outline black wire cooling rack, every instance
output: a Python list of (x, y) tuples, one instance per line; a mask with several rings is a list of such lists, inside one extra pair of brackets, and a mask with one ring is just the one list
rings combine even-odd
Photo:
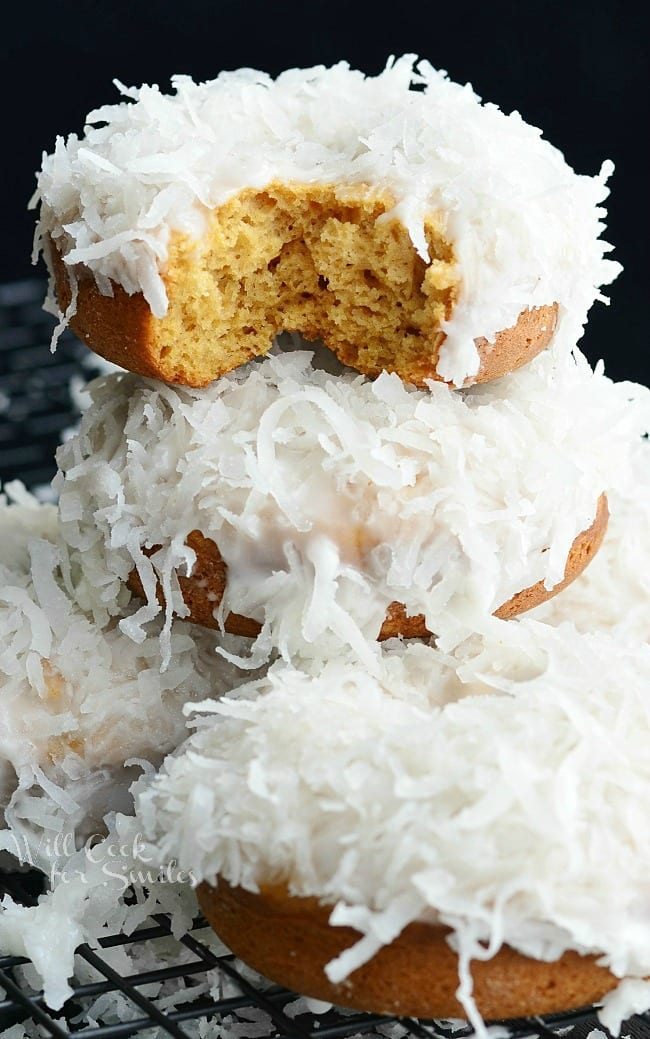
[[(20, 1035), (23, 1025), (29, 1035), (66, 1039), (70, 1036), (109, 1039), (138, 1035), (158, 1038), (193, 1039), (201, 1034), (199, 1021), (217, 1022), (223, 1039), (260, 1036), (260, 1025), (271, 1039), (338, 1039), (371, 1034), (398, 1039), (465, 1039), (472, 1030), (461, 1022), (427, 1022), (362, 1014), (334, 1008), (322, 1014), (315, 1014), (291, 992), (256, 978), (230, 954), (216, 954), (210, 946), (205, 922), (198, 918), (189, 932), (175, 939), (167, 915), (158, 914), (130, 935), (119, 934), (101, 939), (97, 949), (84, 944), (77, 951), (81, 977), (95, 976), (93, 981), (70, 980), (74, 994), (58, 1013), (47, 1009), (41, 992), (31, 987), (25, 959), (0, 953), (0, 1035)], [(48, 347), (54, 320), (42, 311), (45, 282), (36, 279), (0, 285), (0, 482), (19, 478), (30, 488), (40, 488), (44, 494), (55, 471), (54, 452), (64, 431), (74, 423), (76, 415), (70, 392), (72, 382), (88, 378), (88, 351), (67, 331), (53, 356)], [(595, 1028), (604, 1034), (592, 1007), (565, 1014), (503, 1022), (513, 1039), (528, 1037), (588, 1039)], [(109, 962), (111, 949), (132, 950), (164, 940), (167, 944), (164, 967), (135, 974), (122, 974)], [(18, 903), (33, 905), (42, 887), (42, 878), (33, 872), (0, 872), (0, 895), (8, 894)], [(126, 1008), (121, 1021), (88, 1020), (87, 1010), (101, 994), (122, 994)], [(637, 1039), (650, 1039), (650, 1016), (638, 1015), (625, 1023), (622, 1034)], [(205, 994), (214, 984), (219, 978), (232, 994), (216, 1000)], [(172, 981), (183, 995), (170, 1001), (160, 998), (160, 991)]]
[[(14, 980), (14, 971), (28, 961), (15, 957), (0, 957), (0, 983), (8, 997), (0, 1003), (0, 1029), (30, 1020), (41, 1026), (42, 1034), (57, 1039), (80, 1036), (108, 1039), (137, 1035), (154, 1028), (155, 1037), (173, 1036), (177, 1039), (189, 1039), (190, 1034), (182, 1025), (201, 1019), (211, 1019), (221, 1023), (224, 1037), (238, 1024), (236, 1035), (246, 1036), (246, 1026), (262, 1012), (268, 1024), (268, 1036), (274, 1039), (340, 1039), (371, 1034), (385, 1036), (395, 1032), (390, 1027), (397, 1025), (402, 1039), (465, 1039), (473, 1033), (459, 1022), (424, 1022), (411, 1019), (345, 1012), (334, 1008), (317, 1016), (305, 1008), (295, 1015), (286, 1012), (296, 1000), (296, 994), (275, 986), (261, 989), (243, 975), (233, 955), (215, 955), (199, 937), (206, 924), (200, 918), (191, 930), (177, 940), (178, 964), (132, 976), (122, 976), (106, 962), (101, 952), (110, 948), (172, 938), (169, 920), (163, 913), (153, 917), (150, 926), (140, 928), (129, 936), (119, 935), (101, 940), (99, 951), (84, 944), (78, 948), (77, 955), (95, 970), (102, 980), (84, 984), (73, 983), (74, 995), (56, 1016), (45, 1008), (41, 994), (28, 992)], [(206, 973), (216, 969), (233, 983), (239, 994), (217, 1000), (198, 997), (174, 1010), (161, 1011), (153, 998), (144, 994), (141, 988), (172, 979), (183, 981), (190, 998), (192, 986)], [(512, 1039), (538, 1036), (547, 1039), (587, 1039), (598, 1024), (592, 1010), (580, 1010), (569, 1014), (504, 1022)], [(83, 1019), (83, 1005), (98, 995), (118, 991), (134, 1006), (134, 1016), (128, 1021), (88, 1026)], [(631, 1033), (638, 1039), (648, 1039), (650, 1023), (640, 1017), (627, 1022)]]

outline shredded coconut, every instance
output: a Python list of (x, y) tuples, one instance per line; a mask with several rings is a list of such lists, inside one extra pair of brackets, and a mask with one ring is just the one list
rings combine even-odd
[[(333, 905), (332, 925), (354, 925), (365, 938), (327, 967), (331, 978), (339, 981), (412, 919), (440, 920), (455, 928), (453, 942), (461, 957), (461, 995), (470, 1020), (481, 1030), (471, 994), (471, 959), (491, 957), (504, 942), (532, 957), (551, 960), (569, 948), (594, 953), (624, 982), (603, 1002), (602, 1022), (615, 1035), (628, 1015), (650, 1008), (650, 943), (646, 926), (650, 905), (647, 882), (648, 830), (643, 817), (650, 779), (645, 751), (650, 723), (647, 558), (650, 442), (632, 437), (622, 457), (630, 467), (629, 481), (610, 495), (612, 515), (601, 559), (549, 608), (546, 625), (529, 617), (495, 626), (486, 639), (470, 638), (450, 656), (420, 642), (385, 644), (380, 677), (373, 677), (346, 661), (331, 661), (322, 672), (301, 670), (278, 661), (264, 678), (220, 702), (198, 705), (197, 731), (152, 785), (143, 785), (137, 811), (162, 855), (188, 855), (199, 879), (220, 876), (254, 890), (268, 877), (284, 877), (294, 895), (316, 895)], [(194, 824), (207, 795), (211, 804), (199, 831), (184, 822), (195, 804)]]
[(237, 684), (237, 669), (214, 656), (210, 634), (177, 621), (170, 634), (171, 665), (162, 674), (159, 643), (160, 621), (154, 623), (151, 633), (139, 646), (123, 635), (114, 621), (101, 629), (63, 591), (56, 545), (56, 507), (38, 505), (19, 484), (6, 487), (22, 504), (0, 504), (0, 761), (0, 807), (16, 841), (33, 849), (33, 826), (38, 822), (42, 827), (55, 801), (70, 825), (93, 831), (111, 807), (125, 808), (128, 786), (140, 769), (134, 761), (157, 764), (186, 737), (183, 705)]
[(604, 541), (596, 557), (580, 577), (559, 595), (531, 611), (530, 616), (548, 623), (572, 622), (580, 631), (608, 630), (621, 639), (633, 643), (650, 642), (650, 440), (644, 437), (630, 447), (631, 477), (626, 487), (608, 491), (610, 517)]
[[(208, 695), (217, 695), (241, 681), (242, 673), (213, 654), (211, 636), (178, 620), (170, 631), (171, 665), (162, 674), (158, 634), (162, 622), (154, 622), (150, 635), (138, 646), (123, 635), (113, 621), (101, 629), (67, 595), (62, 586), (55, 506), (41, 505), (16, 481), (0, 497), (0, 852), (3, 867), (18, 863), (43, 870), (49, 889), (36, 906), (19, 906), (6, 896), (0, 906), (0, 946), (4, 953), (30, 957), (31, 965), (25, 966), (37, 990), (44, 984), (46, 1004), (57, 1009), (72, 993), (68, 980), (78, 969), (73, 952), (82, 941), (96, 942), (101, 935), (134, 929), (155, 910), (172, 912), (176, 934), (184, 932), (197, 908), (189, 880), (163, 863), (146, 868), (134, 857), (142, 829), (134, 815), (130, 785), (142, 775), (151, 777), (165, 755), (187, 737), (183, 706)], [(124, 973), (138, 973), (138, 952), (130, 951)], [(109, 1014), (113, 1011), (100, 1000), (87, 1013)], [(231, 639), (233, 650), (240, 651), (239, 640)], [(131, 887), (136, 897), (124, 898)]]
[(155, 317), (164, 316), (168, 305), (163, 273), (171, 235), (178, 232), (199, 238), (205, 226), (205, 214), (245, 187), (264, 188), (273, 180), (377, 185), (390, 189), (396, 204), (389, 216), (403, 221), (419, 254), (428, 259), (423, 220), (433, 210), (440, 214), (457, 258), (461, 281), (458, 302), (444, 327), (447, 337), (440, 354), (438, 374), (459, 385), (478, 371), (479, 359), (473, 339), (513, 326), (524, 308), (560, 303), (560, 338), (571, 347), (578, 340), (591, 305), (618, 273), (621, 266), (605, 257), (610, 248), (601, 238), (610, 161), (593, 177), (576, 175), (559, 152), (516, 112), (506, 115), (493, 104), (483, 104), (469, 85), (461, 86), (426, 62), (409, 55), (390, 60), (378, 77), (365, 76), (342, 62), (330, 68), (290, 69), (274, 80), (262, 72), (243, 68), (199, 85), (186, 76), (172, 77), (173, 94), (162, 94), (157, 86), (118, 87), (125, 100), (91, 111), (82, 137), (58, 138), (53, 153), (44, 157), (33, 204), (41, 203), (34, 255), (53, 237), (72, 273), (78, 263), (93, 270), (100, 292), (111, 295), (113, 281), (130, 293), (143, 292)]
[[(369, 669), (376, 667), (376, 637), (390, 602), (403, 602), (410, 614), (422, 613), (444, 650), (484, 627), (493, 611), (518, 592), (542, 579), (549, 588), (561, 580), (572, 541), (592, 523), (600, 493), (633, 480), (626, 443), (650, 427), (649, 392), (642, 387), (607, 380), (599, 366), (593, 373), (582, 354), (556, 362), (549, 353), (500, 381), (457, 394), (438, 384), (419, 391), (386, 374), (374, 381), (347, 372), (334, 377), (312, 367), (310, 352), (293, 351), (254, 362), (202, 391), (171, 387), (129, 375), (110, 376), (91, 385), (93, 404), (82, 419), (79, 433), (58, 451), (61, 535), (71, 551), (69, 579), (80, 602), (102, 623), (122, 611), (129, 595), (123, 584), (136, 567), (148, 602), (120, 625), (135, 641), (144, 638), (146, 626), (159, 612), (156, 578), (165, 592), (168, 612), (186, 613), (175, 575), (191, 572), (195, 555), (184, 542), (195, 528), (216, 543), (229, 569), (221, 617), (232, 611), (264, 623), (251, 660), (257, 664), (275, 648), (289, 660), (304, 654), (326, 659), (348, 644)], [(155, 546), (159, 549), (150, 560), (142, 550)]]

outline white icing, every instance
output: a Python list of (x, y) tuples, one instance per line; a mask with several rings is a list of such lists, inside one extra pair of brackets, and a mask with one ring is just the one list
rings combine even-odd
[(461, 288), (438, 364), (438, 374), (459, 385), (479, 370), (474, 339), (514, 325), (522, 309), (557, 302), (561, 305), (560, 338), (568, 349), (577, 341), (592, 303), (621, 267), (605, 257), (610, 247), (600, 239), (607, 179), (614, 167), (606, 162), (596, 177), (577, 175), (551, 145), (515, 111), (507, 116), (492, 104), (483, 104), (469, 86), (455, 84), (425, 61), (407, 55), (389, 63), (380, 76), (367, 77), (342, 62), (331, 68), (291, 69), (274, 80), (262, 72), (246, 69), (220, 74), (215, 80), (198, 84), (186, 76), (172, 77), (173, 94), (164, 95), (157, 86), (119, 87), (126, 100), (89, 113), (83, 137), (58, 138), (53, 153), (44, 158), (34, 202), (41, 205), (36, 251), (51, 234), (71, 268), (80, 263), (93, 270), (100, 292), (112, 294), (111, 279), (130, 293), (143, 292), (155, 316), (163, 317), (168, 306), (163, 272), (173, 232), (201, 236), (206, 213), (245, 187), (263, 188), (274, 180), (373, 185), (389, 189), (397, 203), (389, 216), (403, 221), (417, 250), (425, 257), (424, 218), (431, 209), (441, 214), (458, 261)]
[[(555, 362), (549, 352), (503, 380), (455, 395), (438, 383), (423, 391), (405, 387), (397, 377), (385, 375), (374, 381), (344, 373), (334, 378), (310, 366), (310, 353), (296, 351), (255, 362), (202, 391), (170, 387), (131, 376), (111, 376), (92, 385), (93, 406), (84, 415), (80, 429), (58, 452), (61, 533), (71, 552), (70, 582), (81, 602), (103, 623), (124, 607), (126, 577), (137, 566), (149, 602), (120, 626), (134, 639), (144, 638), (144, 625), (160, 611), (155, 592), (157, 574), (171, 606), (184, 611), (174, 574), (190, 570), (195, 558), (184, 542), (194, 528), (215, 541), (230, 569), (221, 614), (233, 611), (265, 622), (254, 661), (276, 648), (287, 658), (304, 655), (325, 660), (349, 645), (371, 670), (376, 665), (376, 638), (388, 604), (400, 600), (411, 614), (422, 613), (446, 650), (489, 623), (491, 613), (516, 593), (542, 579), (550, 588), (561, 579), (572, 542), (592, 521), (601, 491), (629, 485), (634, 478), (625, 444), (650, 426), (649, 393), (642, 387), (613, 383), (578, 355)], [(154, 545), (163, 546), (150, 562), (141, 550)]]

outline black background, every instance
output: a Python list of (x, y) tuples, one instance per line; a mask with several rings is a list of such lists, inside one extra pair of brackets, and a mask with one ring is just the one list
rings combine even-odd
[(293, 65), (331, 64), (342, 59), (370, 74), (379, 72), (390, 54), (417, 53), (507, 111), (518, 109), (526, 120), (540, 127), (579, 173), (595, 174), (604, 158), (613, 158), (617, 168), (610, 182), (607, 238), (626, 269), (609, 291), (611, 307), (595, 304), (582, 345), (592, 361), (604, 356), (610, 376), (650, 382), (650, 358), (646, 349), (648, 206), (648, 18), (646, 4), (522, 2), (521, 6), (496, 2), (473, 7), (463, 3), (394, 2), (390, 5), (332, 2), (299, 3), (186, 0), (147, 3), (37, 2), (13, 5), (3, 30), (3, 78), (2, 241), (0, 282), (29, 277), (33, 215), (25, 210), (43, 150), (51, 151), (56, 135), (81, 130), (87, 110), (118, 97), (111, 80), (116, 77), (131, 86), (154, 81), (167, 90), (172, 73), (188, 73), (198, 80), (213, 78), (221, 69), (254, 66), (274, 74)]

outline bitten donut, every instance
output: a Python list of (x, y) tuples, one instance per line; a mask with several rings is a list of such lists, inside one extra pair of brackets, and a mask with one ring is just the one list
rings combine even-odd
[[(333, 186), (271, 185), (262, 192), (245, 190), (213, 212), (200, 251), (195, 240), (180, 238), (172, 245), (163, 277), (170, 304), (164, 317), (155, 317), (141, 292), (129, 296), (120, 284), (111, 285), (111, 295), (103, 295), (90, 271), (75, 271), (73, 283), (63, 256), (53, 244), (49, 253), (59, 307), (70, 312), (70, 327), (92, 350), (129, 371), (198, 388), (258, 355), (267, 353), (277, 332), (298, 330), (307, 340), (321, 340), (345, 364), (374, 377), (384, 370), (397, 373), (407, 381), (423, 387), (428, 379), (442, 379), (436, 368), (458, 292), (451, 245), (435, 234), (433, 220), (426, 223), (427, 248), (433, 263), (418, 257), (406, 228), (396, 220), (379, 224), (378, 217), (394, 211), (394, 199), (358, 189), (337, 192)], [(481, 382), (496, 378), (532, 359), (552, 341), (559, 310), (556, 303), (523, 311), (513, 326), (473, 341), (479, 368), (462, 383)]]
[(279, 660), (263, 678), (220, 700), (202, 704), (196, 731), (141, 795), (137, 811), (158, 854), (194, 871), (200, 905), (222, 940), (253, 969), (306, 995), (373, 1012), (429, 1017), (503, 1018), (567, 1010), (609, 997), (608, 1014), (650, 1006), (650, 935), (637, 921), (648, 905), (650, 767), (645, 750), (649, 734), (650, 648), (603, 632), (579, 635), (569, 623), (555, 628), (525, 619), (502, 627), (498, 638), (473, 639), (451, 657), (424, 643), (385, 643), (376, 678), (344, 658), (309, 673)]
[(129, 371), (198, 388), (268, 350), (276, 333), (289, 330), (323, 342), (345, 363), (372, 377), (386, 370), (417, 386), (436, 379), (458, 386), (494, 379), (532, 359), (557, 335), (569, 350), (578, 338), (590, 306), (620, 267), (605, 257), (609, 247), (600, 237), (609, 163), (595, 177), (577, 176), (559, 153), (516, 113), (507, 116), (423, 61), (405, 55), (374, 78), (339, 65), (287, 71), (274, 80), (260, 72), (241, 70), (198, 85), (183, 75), (172, 80), (174, 93), (162, 94), (157, 87), (122, 88), (125, 100), (90, 113), (82, 138), (72, 135), (44, 159), (33, 204), (41, 204), (36, 244), (48, 260), (63, 318), (92, 349)]
[(161, 612), (160, 591), (168, 621), (175, 613), (213, 624), (227, 621), (234, 630), (257, 637), (251, 652), (261, 660), (278, 650), (286, 657), (319, 651), (326, 657), (349, 645), (369, 665), (383, 624), (383, 635), (435, 633), (441, 647), (450, 648), (487, 624), (496, 610), (506, 617), (529, 607), (578, 574), (597, 549), (606, 525), (605, 491), (625, 476), (622, 437), (637, 420), (624, 384), (614, 385), (579, 356), (556, 361), (549, 352), (504, 379), (455, 394), (439, 383), (420, 391), (385, 373), (374, 381), (348, 371), (333, 375), (314, 367), (313, 353), (295, 349), (256, 361), (203, 390), (186, 390), (120, 373), (96, 381), (78, 433), (59, 448), (57, 478), (61, 537), (84, 566), (75, 594), (99, 619), (119, 614), (129, 600), (128, 581), (147, 601), (120, 626), (137, 640), (140, 626)]

